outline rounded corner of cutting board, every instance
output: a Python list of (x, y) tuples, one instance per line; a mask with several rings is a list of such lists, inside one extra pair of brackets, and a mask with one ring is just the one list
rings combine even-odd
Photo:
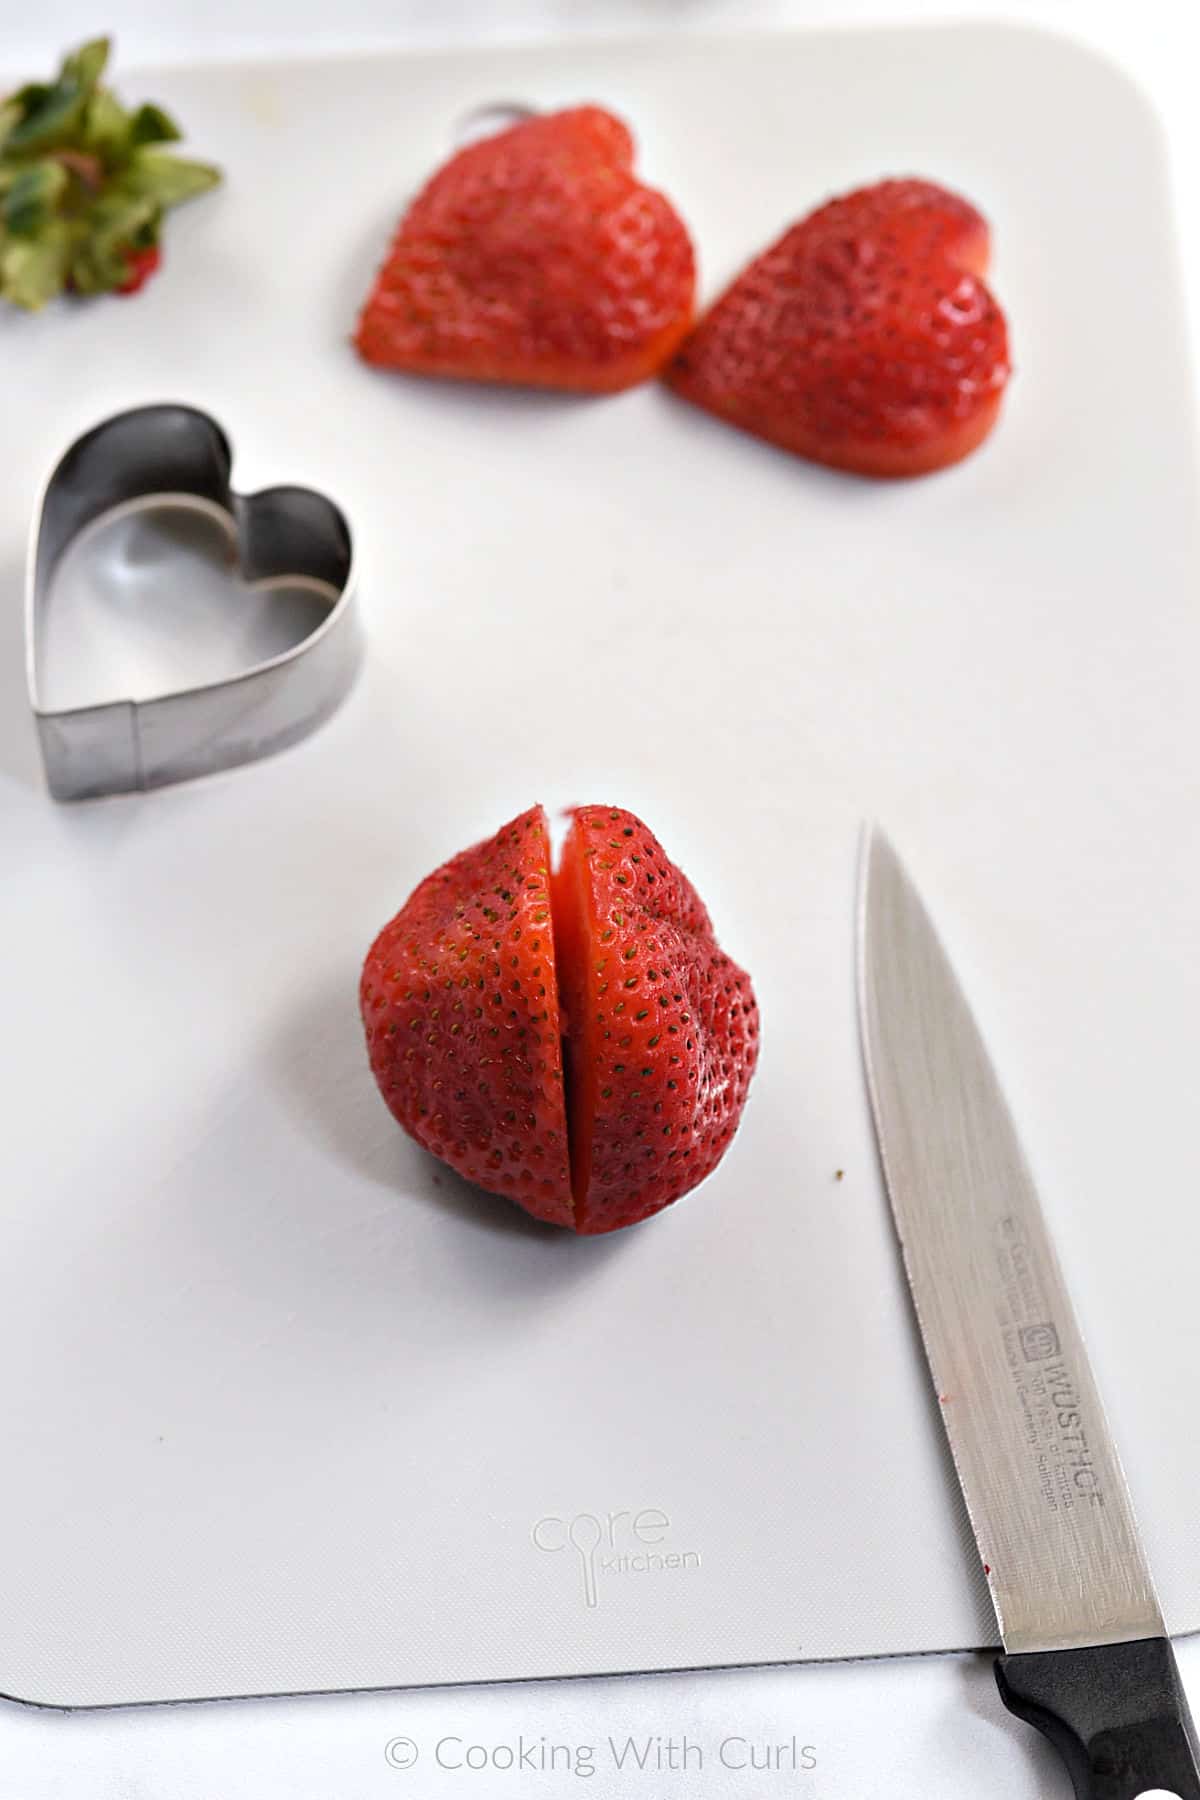
[[(1027, 53), (1042, 66), (1052, 57), (1062, 63), (1064, 92), (1077, 102), (1079, 84), (1086, 81), (1094, 85), (1093, 105), (1100, 107), (1116, 104), (1125, 108), (1131, 123), (1138, 123), (1164, 162), (1169, 148), (1165, 124), (1157, 104), (1142, 80), (1115, 55), (1067, 27), (1040, 21), (1014, 19), (941, 25), (931, 24), (925, 29), (943, 34), (958, 32), (1006, 48), (1018, 58)], [(997, 77), (1003, 80), (1005, 71), (1002, 66)]]

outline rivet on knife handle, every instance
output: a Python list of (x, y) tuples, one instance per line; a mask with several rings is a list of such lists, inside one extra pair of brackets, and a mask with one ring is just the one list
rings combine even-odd
[(875, 831), (866, 846), (859, 922), (861, 1026), (867, 1077), (883, 1169), (923, 1343), (1007, 1654), (996, 1665), (1001, 1694), (1010, 1710), (1042, 1731), (1065, 1757), (1080, 1800), (1138, 1800), (1155, 1793), (1200, 1800), (1196, 1741), (1125, 1480), (1031, 1175), (985, 1045), (925, 909), (889, 842)]

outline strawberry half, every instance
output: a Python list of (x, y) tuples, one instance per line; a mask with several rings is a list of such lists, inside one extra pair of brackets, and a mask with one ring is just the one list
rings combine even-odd
[(1006, 320), (983, 279), (989, 256), (989, 228), (980, 213), (963, 198), (927, 181), (888, 180), (831, 201), (797, 224), (739, 276), (688, 337), (667, 377), (676, 393), (727, 421), (807, 459), (868, 476), (907, 476), (930, 472), (958, 461), (979, 445), (995, 423), (1010, 369)]
[(603, 1233), (652, 1215), (694, 1187), (716, 1167), (738, 1127), (756, 1061), (759, 1035), (758, 1010), (749, 978), (720, 948), (706, 910), (693, 887), (638, 818), (617, 808), (588, 807), (577, 810), (552, 891), (568, 1026), (569, 1118), (577, 1230)]
[(482, 844), (462, 852), (423, 881), (369, 949), (359, 993), (372, 1068), (386, 1103), (411, 1136), (469, 1180), (516, 1200), (537, 1217), (562, 1225), (574, 1224), (563, 1081), (562, 1039), (551, 915), (550, 850), (545, 812), (534, 807)]
[(758, 1051), (758, 1011), (749, 979), (721, 950), (697, 892), (635, 815), (609, 806), (577, 809), (558, 873), (552, 874), (546, 814), (537, 806), (431, 875), (375, 940), (363, 968), (360, 997), (372, 1070), (391, 1112), (416, 1140), (472, 1182), (515, 1200), (538, 1218), (588, 1234), (608, 1232), (655, 1214), (698, 1184), (720, 1161), (740, 1121)]
[(404, 217), (357, 326), (356, 346), (368, 362), (412, 373), (599, 393), (622, 390), (655, 374), (675, 350), (692, 321), (695, 283), (694, 255), (686, 228), (666, 198), (635, 178), (633, 140), (623, 122), (596, 106), (530, 118), (462, 149), (427, 183)]

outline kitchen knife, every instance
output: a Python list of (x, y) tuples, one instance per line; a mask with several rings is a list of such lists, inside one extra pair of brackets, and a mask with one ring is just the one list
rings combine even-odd
[(1005, 1646), (995, 1666), (1005, 1707), (1044, 1733), (1065, 1759), (1079, 1800), (1136, 1800), (1151, 1794), (1200, 1800), (1197, 1742), (1122, 1472), (1025, 1158), (980, 1034), (920, 899), (886, 837), (874, 830), (866, 842), (859, 919), (859, 997), (864, 1058), (883, 1169), (915, 1309), (951, 1449)]

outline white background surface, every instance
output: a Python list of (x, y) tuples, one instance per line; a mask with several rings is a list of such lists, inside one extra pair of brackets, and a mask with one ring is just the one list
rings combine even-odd
[[(578, 1791), (579, 1779), (563, 1774), (484, 1775), (433, 1773), (435, 1740), (448, 1734), (490, 1744), (547, 1738), (597, 1745), (597, 1774), (583, 1790), (597, 1795), (796, 1793), (843, 1800), (912, 1794), (935, 1800), (963, 1794), (1054, 1797), (1068, 1791), (1055, 1763), (999, 1708), (985, 1663), (975, 1659), (922, 1659), (907, 1662), (517, 1689), (264, 1703), (64, 1718), (9, 1706), (0, 1710), (0, 1759), (5, 1791), (33, 1800), (68, 1794), (103, 1800), (154, 1794), (156, 1800), (204, 1796), (341, 1800), (396, 1793), (559, 1794)], [(340, 5), (332, 24), (328, 8), (288, 1), (252, 8), (229, 1), (205, 8), (202, 32), (180, 6), (109, 6), (104, 21), (121, 35), (124, 59), (397, 39), (402, 11), (410, 34), (428, 39), (469, 33), (471, 20), (484, 16), (493, 35), (594, 26), (742, 24), (945, 17), (910, 7), (691, 4), (467, 7)], [(1194, 321), (1197, 315), (1200, 202), (1200, 125), (1193, 102), (1198, 33), (1172, 18), (1179, 8), (1063, 5), (1009, 7), (1006, 15), (1056, 24), (1114, 52), (1150, 88), (1170, 128)], [(5, 27), (4, 61), (40, 67), (57, 47), (102, 23), (78, 3), (27, 9)], [(689, 1737), (705, 1750), (705, 1773), (615, 1775), (603, 1749), (608, 1733)], [(717, 1746), (729, 1734), (769, 1742), (791, 1738), (816, 1749), (817, 1770), (739, 1778), (720, 1770)], [(404, 1733), (417, 1742), (421, 1756), (413, 1771), (390, 1768), (383, 1747)], [(1183, 1644), (1180, 1662), (1200, 1701), (1200, 1644)], [(986, 17), (985, 9), (959, 7), (954, 17)]]

